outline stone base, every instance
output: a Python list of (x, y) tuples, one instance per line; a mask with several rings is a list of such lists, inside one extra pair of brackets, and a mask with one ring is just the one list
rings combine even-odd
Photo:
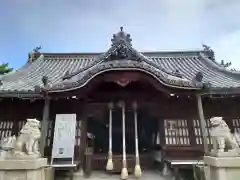
[(209, 151), (209, 156), (220, 157), (235, 157), (240, 155), (240, 149), (239, 148), (237, 149), (228, 150), (227, 152), (215, 152), (213, 149), (210, 153)]
[(47, 159), (43, 158), (39, 158), (37, 159), (17, 160), (10, 159), (8, 160), (0, 160), (0, 180), (45, 180), (45, 176), (44, 169), (47, 165)]
[(214, 180), (238, 180), (240, 176), (240, 157), (217, 157), (205, 156), (204, 158), (204, 162), (208, 167), (209, 172), (205, 172), (206, 176), (208, 174), (209, 178), (208, 176), (207, 179)]

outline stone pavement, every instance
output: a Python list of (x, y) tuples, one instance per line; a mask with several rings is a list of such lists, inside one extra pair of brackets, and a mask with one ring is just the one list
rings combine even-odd
[[(84, 180), (82, 179), (91, 180), (103, 180), (101, 179), (110, 180), (120, 180), (120, 174), (114, 175), (110, 175), (103, 172), (99, 172), (95, 171), (91, 174), (93, 175), (89, 178), (85, 178), (81, 176), (77, 177), (74, 177), (74, 180)], [(142, 176), (140, 180), (167, 180), (166, 178), (162, 177), (160, 172), (152, 170), (153, 171), (147, 171), (142, 173)], [(130, 175), (128, 179), (131, 180), (136, 180), (133, 175)], [(56, 180), (67, 180), (70, 178), (56, 178)]]

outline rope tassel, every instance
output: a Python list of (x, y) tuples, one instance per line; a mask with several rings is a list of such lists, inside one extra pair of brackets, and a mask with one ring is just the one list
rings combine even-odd
[(135, 146), (136, 158), (136, 162), (134, 170), (134, 174), (136, 178), (140, 178), (142, 174), (141, 168), (140, 165), (139, 153), (138, 144), (138, 132), (137, 117), (137, 102), (134, 102), (133, 105), (134, 115), (134, 119), (135, 135)]
[(109, 148), (108, 155), (108, 159), (106, 167), (107, 172), (108, 171), (112, 171), (113, 169), (113, 164), (112, 155), (113, 157), (112, 148), (112, 115), (113, 103), (109, 103)]
[(125, 136), (125, 106), (124, 102), (120, 102), (119, 105), (122, 109), (122, 131), (123, 135), (122, 133), (123, 139), (122, 137), (123, 141), (123, 159), (122, 168), (121, 175), (121, 179), (124, 180), (128, 179), (128, 172), (127, 168), (126, 155), (126, 151)]

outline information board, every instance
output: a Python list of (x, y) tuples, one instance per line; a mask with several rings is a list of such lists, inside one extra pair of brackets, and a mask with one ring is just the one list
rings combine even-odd
[(57, 114), (56, 116), (54, 132), (53, 146), (52, 149), (52, 159), (59, 158), (73, 158), (74, 154), (75, 139), (76, 127), (76, 114)]

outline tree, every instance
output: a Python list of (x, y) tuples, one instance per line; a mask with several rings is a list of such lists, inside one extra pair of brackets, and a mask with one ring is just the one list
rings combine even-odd
[(0, 65), (0, 75), (2, 75), (10, 72), (13, 71), (13, 68), (10, 68), (8, 63), (3, 63), (1, 64)]

